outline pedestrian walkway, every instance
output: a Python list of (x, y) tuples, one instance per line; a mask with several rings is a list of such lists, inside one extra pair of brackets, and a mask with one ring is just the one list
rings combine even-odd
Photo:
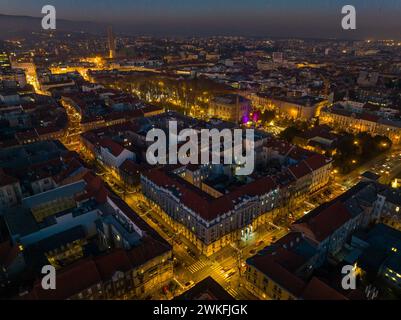
[(188, 267), (188, 269), (191, 273), (195, 273), (203, 269), (209, 265), (208, 261), (202, 260), (200, 260), (196, 262)]
[(232, 297), (237, 298), (239, 295), (238, 291), (235, 289), (230, 287), (230, 288), (227, 289), (227, 291)]

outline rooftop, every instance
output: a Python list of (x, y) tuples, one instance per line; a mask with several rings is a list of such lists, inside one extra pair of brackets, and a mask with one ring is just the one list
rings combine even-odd
[(198, 283), (193, 287), (174, 299), (175, 300), (231, 300), (235, 300), (226, 290), (215, 281), (212, 277), (208, 276), (203, 280)]

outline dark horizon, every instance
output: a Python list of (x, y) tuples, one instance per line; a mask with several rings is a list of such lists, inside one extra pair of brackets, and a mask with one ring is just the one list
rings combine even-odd
[(286, 37), (326, 38), (355, 39), (395, 39), (400, 38), (401, 20), (401, 4), (391, 0), (385, 1), (352, 1), (356, 9), (357, 21), (357, 29), (344, 31), (341, 27), (341, 7), (349, 3), (342, 1), (278, 1), (267, 2), (256, 0), (249, 1), (245, 4), (238, 1), (204, 1), (200, 3), (193, 1), (185, 1), (178, 0), (168, 4), (159, 0), (130, 2), (125, 0), (117, 0), (113, 2), (105, 0), (98, 1), (86, 0), (78, 2), (73, 0), (65, 1), (37, 1), (22, 0), (12, 1), (6, 0), (0, 7), (0, 12), (9, 15), (17, 15), (37, 17), (41, 17), (41, 6), (47, 4), (53, 4), (57, 11), (57, 18), (81, 23), (86, 22), (112, 25), (117, 32), (133, 35), (145, 34), (150, 35), (202, 36), (219, 35)]

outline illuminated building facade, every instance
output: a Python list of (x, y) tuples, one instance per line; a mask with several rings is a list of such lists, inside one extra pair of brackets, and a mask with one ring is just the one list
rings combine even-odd
[(387, 136), (394, 144), (399, 144), (401, 140), (401, 122), (394, 119), (384, 118), (376, 114), (372, 114), (364, 111), (365, 110), (358, 110), (358, 111), (349, 109), (341, 105), (335, 105), (331, 108), (326, 108), (322, 109), (319, 119), (321, 124), (326, 124), (333, 127), (338, 130), (342, 130), (353, 133), (364, 132), (368, 133), (374, 136), (379, 135)]
[[(306, 195), (323, 187), (328, 183), (331, 169), (331, 161), (321, 155), (315, 154), (290, 145), (285, 149), (282, 143), (277, 142), (278, 150), (273, 141), (261, 148), (260, 152), (265, 154), (266, 159), (270, 158), (281, 159), (284, 163), (289, 157), (293, 157), (291, 165), (275, 175), (259, 176), (237, 186), (226, 184), (223, 180), (236, 180), (230, 173), (230, 166), (199, 166), (195, 169), (193, 165), (154, 169), (141, 174), (141, 183), (142, 191), (146, 198), (159, 207), (162, 218), (178, 232), (183, 234), (187, 238), (203, 253), (208, 256), (236, 241), (247, 240), (258, 227), (268, 222), (284, 208), (304, 199)], [(220, 172), (215, 180), (207, 179), (211, 176), (216, 176), (215, 172)]]
[(249, 114), (251, 111), (251, 104), (249, 100), (242, 96), (238, 95), (230, 94), (225, 95), (217, 96), (210, 102), (209, 111), (210, 115), (224, 120), (231, 121), (236, 123), (249, 121)]

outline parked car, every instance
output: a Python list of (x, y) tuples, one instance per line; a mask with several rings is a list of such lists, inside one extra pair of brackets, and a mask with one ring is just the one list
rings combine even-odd
[(187, 252), (191, 257), (195, 259), (196, 258), (196, 254), (190, 249), (188, 249)]
[(229, 269), (225, 276), (227, 278), (228, 278), (232, 277), (235, 273), (236, 272), (234, 268), (230, 268), (232, 269)]

